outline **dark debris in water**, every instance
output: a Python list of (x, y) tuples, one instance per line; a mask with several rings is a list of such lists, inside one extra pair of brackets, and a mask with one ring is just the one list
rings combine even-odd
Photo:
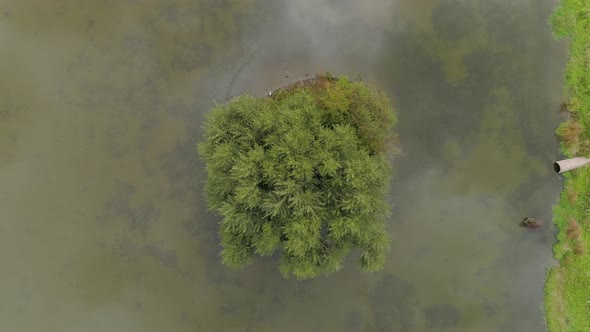
[(529, 217), (524, 217), (520, 223), (520, 226), (530, 229), (537, 229), (542, 228), (544, 223), (540, 220), (535, 218)]

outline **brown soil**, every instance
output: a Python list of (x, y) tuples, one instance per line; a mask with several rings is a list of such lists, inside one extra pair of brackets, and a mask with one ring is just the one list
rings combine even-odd
[(327, 83), (335, 81), (339, 78), (330, 74), (318, 74), (316, 76), (301, 80), (295, 82), (283, 87), (281, 87), (271, 92), (269, 97), (274, 99), (278, 99), (283, 98), (291, 94), (292, 92), (301, 88), (308, 88), (317, 95), (320, 92), (324, 90)]
[(526, 217), (521, 221), (520, 225), (523, 227), (531, 229), (538, 229), (543, 227), (543, 221), (534, 218)]

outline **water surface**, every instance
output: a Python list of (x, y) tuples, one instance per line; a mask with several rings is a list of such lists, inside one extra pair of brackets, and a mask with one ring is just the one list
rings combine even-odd
[[(543, 331), (542, 303), (544, 272), (551, 264), (552, 228), (533, 233), (516, 226), (522, 217), (531, 215), (548, 221), (562, 182), (550, 170), (559, 150), (553, 132), (558, 122), (563, 56), (546, 23), (554, 1), (371, 0), (361, 4), (355, 1), (213, 1), (3, 1), (0, 5), (0, 295), (0, 330), (9, 331)], [(395, 159), (396, 176), (391, 199), (394, 210), (391, 222), (392, 249), (383, 273), (360, 273), (352, 256), (342, 273), (305, 282), (281, 279), (272, 259), (264, 259), (241, 271), (231, 271), (219, 264), (216, 216), (208, 213), (202, 195), (204, 171), (195, 151), (205, 114), (212, 105), (244, 92), (259, 95), (319, 71), (342, 73), (377, 84), (391, 96), (399, 113), (402, 154)]]

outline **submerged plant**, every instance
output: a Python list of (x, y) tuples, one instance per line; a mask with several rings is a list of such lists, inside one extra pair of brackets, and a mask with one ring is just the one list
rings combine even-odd
[(387, 152), (395, 138), (392, 131), (397, 119), (386, 96), (363, 83), (351, 81), (344, 77), (319, 76), (274, 92), (270, 98), (237, 97), (227, 104), (215, 107), (209, 115), (205, 127), (205, 141), (199, 145), (199, 151), (207, 166), (206, 195), (210, 209), (223, 216), (220, 227), (223, 263), (232, 267), (241, 267), (253, 262), (255, 256), (280, 255), (279, 269), (285, 277), (292, 275), (300, 279), (307, 279), (339, 270), (349, 252), (355, 248), (360, 248), (360, 265), (366, 271), (376, 271), (382, 269), (389, 244), (385, 221), (390, 209), (385, 199), (391, 175)]

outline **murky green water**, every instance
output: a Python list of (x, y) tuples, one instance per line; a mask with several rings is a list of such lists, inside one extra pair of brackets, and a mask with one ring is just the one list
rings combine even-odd
[[(37, 1), (0, 1), (0, 263), (0, 331), (522, 331), (543, 331), (542, 298), (545, 268), (551, 265), (552, 228), (534, 234), (516, 226), (527, 215), (549, 220), (562, 182), (549, 169), (558, 153), (553, 131), (559, 121), (558, 109), (563, 61), (560, 45), (552, 40), (546, 22), (554, 0), (493, 1), (373, 0), (362, 3), (354, 1), (211, 1)], [(270, 258), (239, 272), (229, 270), (219, 264), (216, 225), (219, 219), (207, 212), (202, 196), (203, 166), (196, 156), (195, 142), (200, 139), (203, 117), (213, 103), (243, 92), (259, 94), (318, 71), (340, 72), (376, 83), (392, 96), (400, 115), (400, 138), (405, 152), (394, 160), (397, 173), (391, 200), (395, 210), (391, 224), (393, 246), (384, 272), (371, 274), (358, 272), (352, 257), (344, 271), (329, 277), (302, 283), (281, 278)]]

